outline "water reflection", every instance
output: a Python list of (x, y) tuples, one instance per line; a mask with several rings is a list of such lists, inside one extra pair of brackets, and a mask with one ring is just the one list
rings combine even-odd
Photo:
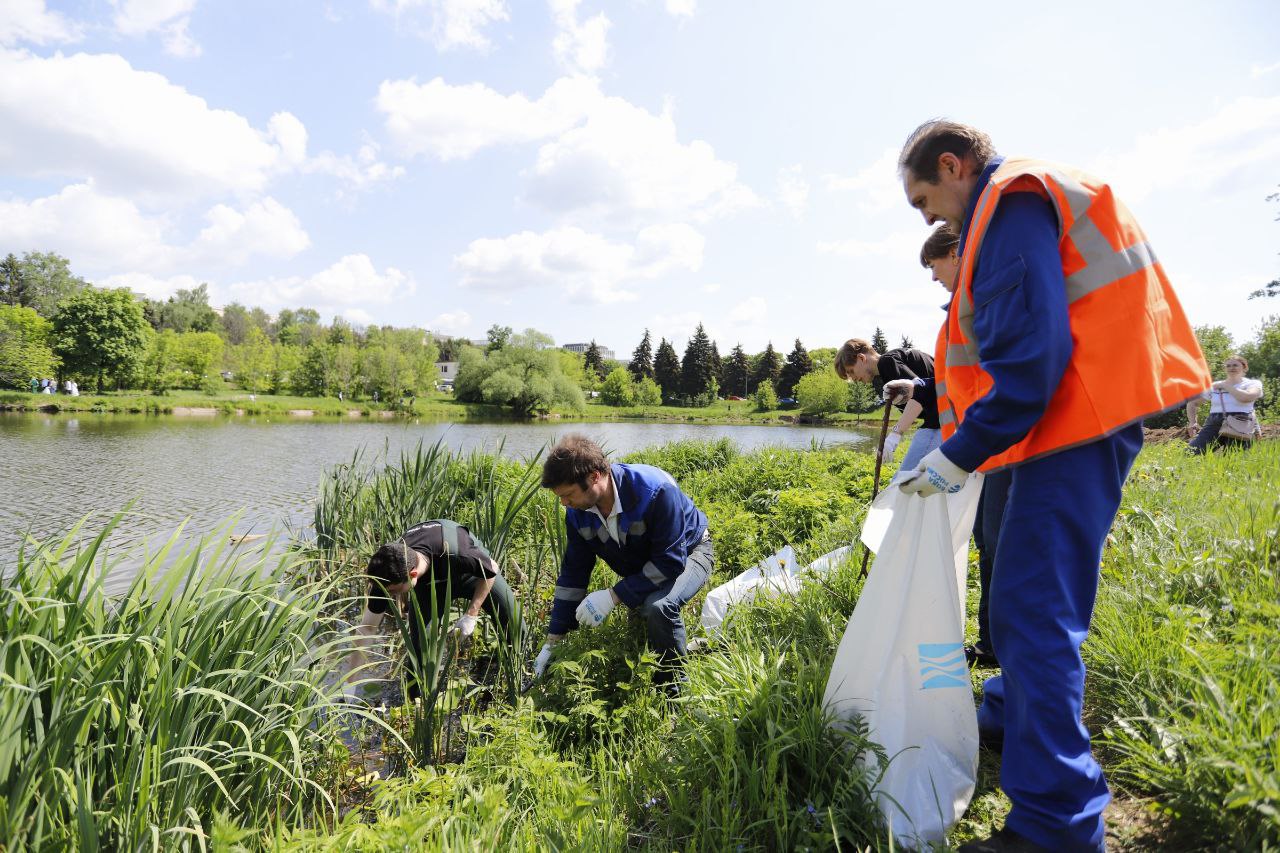
[(130, 548), (145, 540), (158, 545), (187, 517), (186, 538), (212, 531), (237, 512), (236, 534), (250, 534), (304, 528), (309, 522), (314, 498), (323, 470), (350, 459), (358, 449), (396, 453), (403, 447), (440, 440), (456, 450), (495, 449), (502, 442), (504, 455), (527, 458), (563, 433), (581, 430), (618, 455), (675, 440), (729, 438), (744, 450), (769, 445), (807, 448), (813, 441), (829, 444), (866, 442), (866, 436), (850, 429), (797, 426), (756, 426), (611, 422), (462, 423), (379, 421), (342, 422), (267, 418), (187, 418), (105, 415), (4, 414), (0, 416), (0, 558), (0, 565), (12, 566), (24, 536), (61, 538), (83, 516), (94, 515), (84, 530), (91, 532), (132, 501), (132, 508), (110, 540), (116, 548)]

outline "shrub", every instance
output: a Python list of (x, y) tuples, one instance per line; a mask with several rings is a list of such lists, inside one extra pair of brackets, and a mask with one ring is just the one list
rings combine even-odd
[(757, 411), (763, 412), (776, 410), (778, 407), (778, 398), (772, 386), (769, 382), (762, 382), (752, 397)]

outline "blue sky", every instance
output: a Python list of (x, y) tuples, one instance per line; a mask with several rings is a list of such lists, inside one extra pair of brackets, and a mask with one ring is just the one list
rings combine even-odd
[(477, 338), (493, 323), (541, 329), (561, 343), (594, 339), (624, 355), (647, 328), (682, 345), (701, 321), (722, 349), (833, 345), (876, 328), (931, 345), (944, 295), (916, 259), (928, 229), (903, 198), (893, 162), (902, 139), (922, 120), (943, 114), (987, 129), (1000, 151), (1066, 162), (1107, 178), (1141, 221), (1195, 324), (1220, 324), (1244, 341), (1274, 306), (1245, 296), (1280, 274), (1280, 205), (1265, 199), (1280, 188), (1280, 4), (1269, 2), (886, 4), (688, 0), (328, 0), (0, 0), (0, 249), (58, 251), (89, 280), (157, 296), (207, 281), (214, 304), (308, 307), (360, 323), (411, 325)]

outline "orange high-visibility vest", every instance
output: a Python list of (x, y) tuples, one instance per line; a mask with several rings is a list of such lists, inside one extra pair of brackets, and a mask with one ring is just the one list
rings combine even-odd
[(991, 391), (994, 379), (981, 367), (974, 327), (973, 281), (984, 234), (1004, 194), (1033, 191), (1054, 205), (1059, 225), (1059, 248), (1065, 279), (1073, 354), (1044, 415), (1021, 441), (985, 462), (979, 470), (991, 471), (1098, 439), (1147, 417), (1184, 403), (1208, 388), (1212, 380), (1197, 340), (1166, 277), (1136, 221), (1105, 183), (1074, 169), (1035, 160), (1009, 159), (996, 169), (980, 195), (968, 228), (955, 291), (935, 356), (940, 424), (944, 440), (955, 432), (969, 406)]

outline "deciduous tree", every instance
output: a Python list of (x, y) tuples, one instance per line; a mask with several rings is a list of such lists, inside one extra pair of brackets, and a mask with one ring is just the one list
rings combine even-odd
[(53, 325), (33, 309), (24, 306), (0, 304), (0, 384), (6, 387), (27, 389), (30, 379), (53, 377), (58, 366), (58, 360), (49, 344)]
[(126, 289), (104, 289), (86, 288), (59, 302), (54, 319), (53, 349), (70, 373), (95, 378), (97, 391), (101, 394), (108, 378), (117, 379), (137, 372), (146, 351), (150, 330), (137, 299)]

